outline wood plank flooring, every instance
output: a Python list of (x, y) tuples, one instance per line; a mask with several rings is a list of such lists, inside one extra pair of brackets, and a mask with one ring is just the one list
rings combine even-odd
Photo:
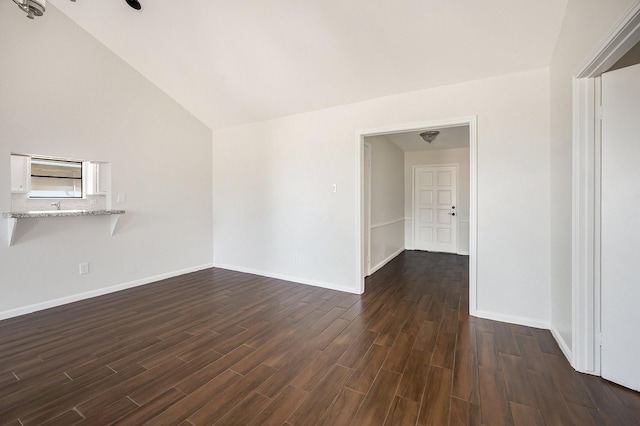
[(406, 251), (366, 281), (366, 293), (360, 296), (218, 269), (211, 269), (0, 322), (0, 424), (7, 425), (214, 425), (624, 425), (640, 424), (640, 395), (597, 378), (576, 373), (570, 367), (548, 331), (473, 318), (468, 315), (468, 260), (463, 256)]

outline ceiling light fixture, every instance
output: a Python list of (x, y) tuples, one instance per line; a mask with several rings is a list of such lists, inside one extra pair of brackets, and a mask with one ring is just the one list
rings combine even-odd
[(34, 19), (35, 16), (42, 16), (45, 11), (45, 6), (46, 0), (13, 0), (15, 4), (17, 4), (23, 11), (27, 13), (27, 17), (30, 19)]
[(431, 131), (427, 131), (420, 133), (420, 137), (426, 142), (430, 144), (431, 143), (432, 143), (439, 134), (441, 132), (433, 130)]

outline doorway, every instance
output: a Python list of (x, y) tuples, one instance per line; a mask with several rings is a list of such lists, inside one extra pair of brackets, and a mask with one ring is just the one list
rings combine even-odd
[[(364, 278), (367, 272), (366, 261), (369, 250), (366, 244), (370, 244), (370, 239), (366, 239), (370, 232), (366, 227), (367, 215), (365, 201), (365, 137), (402, 134), (427, 130), (466, 127), (468, 131), (468, 138), (469, 152), (468, 157), (469, 165), (468, 169), (469, 173), (468, 220), (468, 253), (463, 253), (469, 255), (469, 306), (470, 314), (474, 315), (477, 310), (476, 304), (477, 236), (477, 174), (476, 169), (477, 159), (476, 116), (436, 122), (430, 122), (411, 125), (400, 125), (372, 130), (361, 130), (356, 133), (357, 173), (357, 219), (358, 224), (357, 231), (357, 276), (360, 293), (364, 292)], [(404, 227), (411, 236), (410, 241), (405, 237), (405, 249), (413, 249), (413, 225), (409, 226)], [(412, 173), (411, 167), (408, 173)]]
[(573, 182), (573, 191), (572, 298), (573, 319), (572, 324), (572, 351), (570, 359), (573, 367), (579, 371), (596, 375), (602, 375), (600, 343), (603, 337), (601, 333), (601, 240), (601, 159), (600, 116), (598, 82), (599, 76), (608, 70), (630, 50), (640, 39), (640, 2), (619, 21), (619, 23), (591, 56), (577, 73), (574, 83), (574, 120), (573, 131), (574, 137), (572, 178)]

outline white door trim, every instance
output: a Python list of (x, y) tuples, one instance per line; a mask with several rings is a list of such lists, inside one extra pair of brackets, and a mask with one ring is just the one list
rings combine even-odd
[(369, 158), (363, 158), (363, 161), (369, 161), (369, 166), (364, 169), (367, 173), (363, 177), (368, 184), (365, 186), (368, 193), (366, 199), (368, 201), (364, 206), (364, 214), (363, 218), (364, 224), (364, 231), (368, 237), (366, 239), (367, 243), (364, 249), (365, 249), (364, 266), (363, 265), (364, 276), (367, 276), (371, 274), (371, 231), (372, 227), (371, 222), (371, 195), (372, 191), (371, 184), (372, 148), (371, 143), (365, 142), (362, 144), (368, 148)]
[[(412, 201), (411, 205), (412, 219), (412, 227), (411, 238), (412, 236), (411, 246), (415, 248), (416, 221), (415, 214), (415, 191), (416, 169), (419, 167), (455, 167), (456, 171), (456, 186), (459, 186), (459, 163), (429, 163), (423, 164), (413, 165), (412, 170)], [(456, 254), (460, 254), (459, 251), (459, 213), (458, 211), (456, 221)], [(459, 192), (456, 187), (456, 195), (455, 206), (459, 206)]]
[(364, 170), (363, 163), (363, 145), (365, 137), (394, 133), (400, 133), (410, 131), (448, 127), (469, 126), (470, 160), (470, 175), (469, 238), (469, 307), (470, 315), (476, 315), (477, 309), (477, 184), (477, 115), (446, 120), (409, 124), (399, 124), (381, 128), (360, 130), (356, 131), (355, 157), (356, 201), (356, 286), (360, 293), (364, 293), (364, 282), (363, 259), (364, 254), (363, 229), (363, 177)]
[(598, 96), (596, 78), (612, 66), (632, 47), (640, 40), (640, 0), (636, 0), (616, 24), (607, 36), (602, 40), (576, 73), (573, 82), (573, 142), (572, 193), (572, 307), (573, 311), (571, 353), (566, 353), (572, 366), (578, 371), (597, 375), (601, 375), (599, 338), (600, 328), (600, 221), (599, 217), (600, 205), (600, 144), (599, 135), (594, 130), (600, 114), (596, 110), (596, 100)]

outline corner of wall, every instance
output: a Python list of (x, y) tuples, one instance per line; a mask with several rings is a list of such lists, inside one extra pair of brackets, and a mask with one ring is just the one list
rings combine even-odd
[(561, 350), (571, 365), (575, 368), (574, 360), (573, 358), (573, 354), (571, 350), (571, 343), (565, 341), (561, 334), (554, 325), (555, 324), (551, 323), (549, 328), (552, 335), (558, 344)]

